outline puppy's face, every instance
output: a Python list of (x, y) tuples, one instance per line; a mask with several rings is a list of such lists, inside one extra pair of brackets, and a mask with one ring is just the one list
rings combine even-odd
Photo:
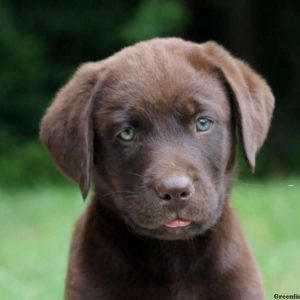
[(157, 39), (126, 48), (108, 59), (97, 63), (89, 63), (80, 68), (69, 82), (59, 93), (43, 119), (41, 129), (41, 138), (60, 168), (80, 186), (83, 196), (87, 195), (93, 172), (97, 199), (104, 205), (112, 206), (123, 220), (136, 233), (162, 239), (184, 239), (200, 234), (213, 226), (220, 216), (229, 190), (235, 154), (235, 123), (238, 128), (245, 157), (250, 167), (254, 168), (256, 153), (266, 137), (274, 105), (273, 95), (264, 80), (245, 64), (234, 58), (215, 42), (199, 45), (177, 39)]
[[(201, 233), (213, 225), (220, 215), (229, 185), (228, 175), (232, 168), (234, 138), (230, 104), (221, 81), (213, 70), (199, 71), (183, 57), (175, 63), (177, 57), (159, 55), (151, 59), (143, 57), (141, 61), (134, 60), (116, 62), (103, 84), (101, 94), (97, 99), (95, 114), (96, 148), (96, 171), (101, 180), (106, 182), (113, 197), (111, 197), (125, 221), (137, 232), (158, 238), (169, 239), (187, 238)], [(110, 201), (104, 197), (102, 201)]]

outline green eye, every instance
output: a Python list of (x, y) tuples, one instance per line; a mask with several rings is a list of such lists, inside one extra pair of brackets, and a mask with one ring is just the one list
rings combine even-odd
[(201, 117), (197, 119), (196, 122), (197, 131), (203, 132), (207, 132), (210, 128), (211, 130), (212, 124), (213, 126), (213, 121), (205, 117)]
[(136, 135), (136, 134), (134, 129), (129, 127), (130, 128), (126, 128), (118, 134), (118, 136), (122, 141), (129, 142), (133, 141)]

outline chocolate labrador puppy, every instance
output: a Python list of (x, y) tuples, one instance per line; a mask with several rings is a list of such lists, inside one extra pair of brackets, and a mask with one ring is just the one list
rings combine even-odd
[(94, 185), (94, 196), (89, 206), (77, 223), (71, 248), (66, 287), (65, 299), (72, 300), (211, 300), (215, 299), (232, 300), (260, 300), (264, 298), (261, 276), (240, 227), (238, 218), (230, 204), (229, 197), (235, 162), (235, 150), (238, 136), (248, 165), (253, 171), (255, 164), (255, 157), (267, 134), (274, 106), (274, 99), (268, 84), (246, 64), (230, 55), (225, 49), (213, 42), (198, 44), (175, 38), (148, 40), (124, 49), (107, 59), (82, 65), (68, 83), (59, 92), (42, 121), (41, 128), (41, 140), (63, 172), (78, 184), (85, 199), (92, 181)]

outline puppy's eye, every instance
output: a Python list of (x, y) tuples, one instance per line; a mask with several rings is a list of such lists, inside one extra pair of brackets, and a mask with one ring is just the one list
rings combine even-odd
[(123, 129), (118, 135), (117, 135), (119, 139), (125, 142), (130, 142), (134, 140), (136, 135), (136, 133), (134, 129), (130, 127)]
[(196, 122), (197, 131), (202, 132), (206, 132), (210, 130), (213, 125), (214, 122), (206, 117), (201, 117), (197, 119)]

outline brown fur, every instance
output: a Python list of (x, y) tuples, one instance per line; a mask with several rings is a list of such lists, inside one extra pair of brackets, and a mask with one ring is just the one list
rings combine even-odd
[[(213, 42), (198, 45), (178, 39), (155, 39), (126, 48), (105, 60), (83, 65), (60, 92), (42, 120), (41, 129), (41, 139), (62, 171), (78, 184), (84, 197), (86, 197), (92, 180), (96, 191), (88, 208), (78, 221), (72, 242), (66, 287), (65, 299), (72, 300), (82, 299), (125, 300), (169, 299), (174, 300), (227, 299), (260, 300), (264, 298), (261, 276), (240, 228), (239, 221), (228, 200), (234, 168), (237, 126), (245, 157), (251, 169), (255, 167), (255, 157), (267, 134), (274, 106), (274, 98), (266, 82), (247, 65), (229, 54), (225, 49)], [(195, 122), (200, 117), (207, 117), (213, 121), (213, 127), (207, 132), (197, 132)], [(131, 142), (121, 141), (119, 132), (129, 127), (134, 128), (136, 135)], [(166, 224), (174, 219), (191, 220), (191, 224), (185, 227), (169, 228)]]

